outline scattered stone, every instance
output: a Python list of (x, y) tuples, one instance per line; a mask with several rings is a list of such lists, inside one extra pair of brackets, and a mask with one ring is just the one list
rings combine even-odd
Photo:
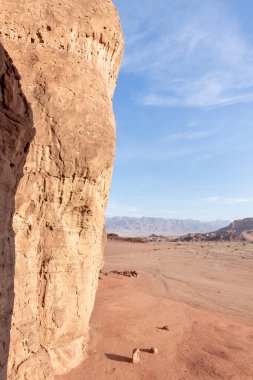
[(158, 348), (154, 347), (153, 346), (150, 350), (151, 353), (157, 355), (159, 351), (158, 352)]
[(162, 330), (169, 331), (169, 329), (168, 325), (166, 325), (162, 327)]
[(140, 349), (138, 348), (133, 350), (132, 359), (133, 364), (137, 364), (140, 360)]
[(115, 239), (116, 241), (119, 237), (119, 235), (115, 233), (109, 233), (108, 235), (107, 233), (107, 238), (113, 240)]
[(107, 235), (108, 240), (112, 240), (128, 242), (140, 243), (144, 243), (147, 242), (147, 238), (143, 237), (122, 237), (117, 234), (113, 233), (111, 233)]
[(138, 277), (138, 272), (134, 271), (115, 271), (117, 270), (109, 272), (111, 273), (124, 276), (129, 277)]

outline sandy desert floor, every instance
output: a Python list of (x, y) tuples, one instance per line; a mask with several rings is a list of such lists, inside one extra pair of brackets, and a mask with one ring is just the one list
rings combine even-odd
[[(231, 243), (133, 243), (108, 241), (106, 249), (105, 264), (99, 285), (95, 306), (91, 321), (89, 354), (87, 359), (81, 366), (65, 376), (57, 377), (58, 380), (102, 380), (106, 379), (119, 380), (156, 380), (220, 379), (253, 380), (253, 244)], [(139, 274), (138, 278), (112, 274), (112, 270), (136, 270)], [(131, 364), (132, 349), (141, 348), (141, 361), (137, 364)], [(150, 347), (157, 347), (159, 351), (158, 355), (154, 355), (149, 352)], [(164, 325), (168, 325), (169, 331), (161, 329)]]

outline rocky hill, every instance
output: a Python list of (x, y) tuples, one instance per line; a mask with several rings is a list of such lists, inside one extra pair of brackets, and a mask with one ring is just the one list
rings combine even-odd
[(174, 239), (174, 241), (236, 241), (249, 242), (253, 242), (253, 218), (246, 218), (241, 220), (237, 220), (233, 222), (226, 227), (222, 228), (217, 231), (205, 233), (191, 233)]
[(236, 220), (230, 224), (226, 227), (222, 228), (216, 232), (221, 234), (224, 233), (232, 233), (236, 236), (240, 236), (240, 234), (246, 231), (250, 231), (253, 230), (253, 218), (244, 218), (246, 219)]
[(228, 225), (229, 221), (225, 221), (219, 220), (211, 222), (203, 222), (195, 220), (189, 219), (183, 220), (173, 219), (169, 219), (146, 217), (139, 218), (127, 217), (114, 217), (106, 219), (106, 228), (108, 233), (115, 233), (121, 236), (148, 236), (152, 234), (162, 235), (167, 236), (177, 236), (189, 233), (194, 233), (205, 232), (217, 230)]

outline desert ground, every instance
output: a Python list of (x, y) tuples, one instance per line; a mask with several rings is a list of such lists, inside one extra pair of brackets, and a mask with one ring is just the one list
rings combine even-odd
[[(109, 241), (106, 246), (105, 263), (99, 284), (95, 306), (90, 323), (90, 347), (87, 360), (79, 367), (67, 375), (56, 378), (60, 380), (102, 380), (106, 379), (119, 380), (156, 380), (220, 379), (253, 380), (253, 244), (231, 243), (136, 243)], [(134, 348), (141, 348), (140, 362), (136, 364), (131, 363), (132, 352)], [(139, 272), (137, 277), (129, 277), (111, 272), (116, 271), (130, 270)], [(150, 347), (156, 347), (159, 351), (157, 355), (150, 353)], [(167, 324), (168, 330), (161, 329)]]

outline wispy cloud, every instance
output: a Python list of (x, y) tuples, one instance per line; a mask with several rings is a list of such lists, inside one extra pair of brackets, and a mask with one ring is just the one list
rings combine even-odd
[(217, 196), (213, 196), (202, 200), (205, 202), (215, 204), (232, 205), (244, 203), (253, 203), (253, 197), (237, 197), (225, 198)]
[(206, 138), (216, 133), (217, 131), (217, 129), (212, 129), (214, 130), (208, 130), (190, 131), (186, 131), (178, 133), (175, 133), (164, 137), (160, 139), (159, 138), (159, 142), (166, 142), (180, 140), (196, 140)]
[(126, 50), (123, 68), (125, 72), (130, 72), (141, 75), (146, 82), (146, 87), (138, 100), (144, 105), (179, 107), (214, 107), (243, 102), (253, 102), (253, 44), (240, 28), (240, 24), (235, 15), (229, 8), (229, 3), (222, 0), (218, 2), (207, 0), (202, 2), (195, 0), (188, 2), (184, 0), (156, 0), (143, 0), (135, 1), (115, 0), (116, 5), (120, 8), (126, 39)]
[[(132, 145), (131, 148), (128, 146), (122, 148), (118, 154), (118, 160), (122, 160), (124, 162), (137, 160), (145, 162), (151, 161), (154, 162), (165, 161), (170, 160), (191, 158), (191, 161), (209, 160), (219, 156), (225, 156), (228, 154), (237, 154), (242, 152), (252, 151), (253, 147), (253, 144), (251, 139), (247, 142), (238, 141), (237, 136), (229, 135), (218, 139), (208, 140), (209, 137), (217, 132), (218, 128), (217, 129), (204, 131), (189, 132), (176, 133), (171, 135), (167, 135), (162, 137), (150, 146), (138, 146)], [(206, 137), (205, 144), (199, 144), (195, 145), (187, 143), (191, 141), (203, 139)], [(178, 144), (178, 140), (180, 140), (180, 144)]]
[(122, 216), (126, 215), (131, 216), (136, 216), (136, 217), (140, 216), (141, 212), (141, 211), (139, 208), (135, 207), (127, 206), (129, 205), (120, 202), (110, 201), (107, 209), (107, 215), (110, 216), (119, 215), (117, 216)]

